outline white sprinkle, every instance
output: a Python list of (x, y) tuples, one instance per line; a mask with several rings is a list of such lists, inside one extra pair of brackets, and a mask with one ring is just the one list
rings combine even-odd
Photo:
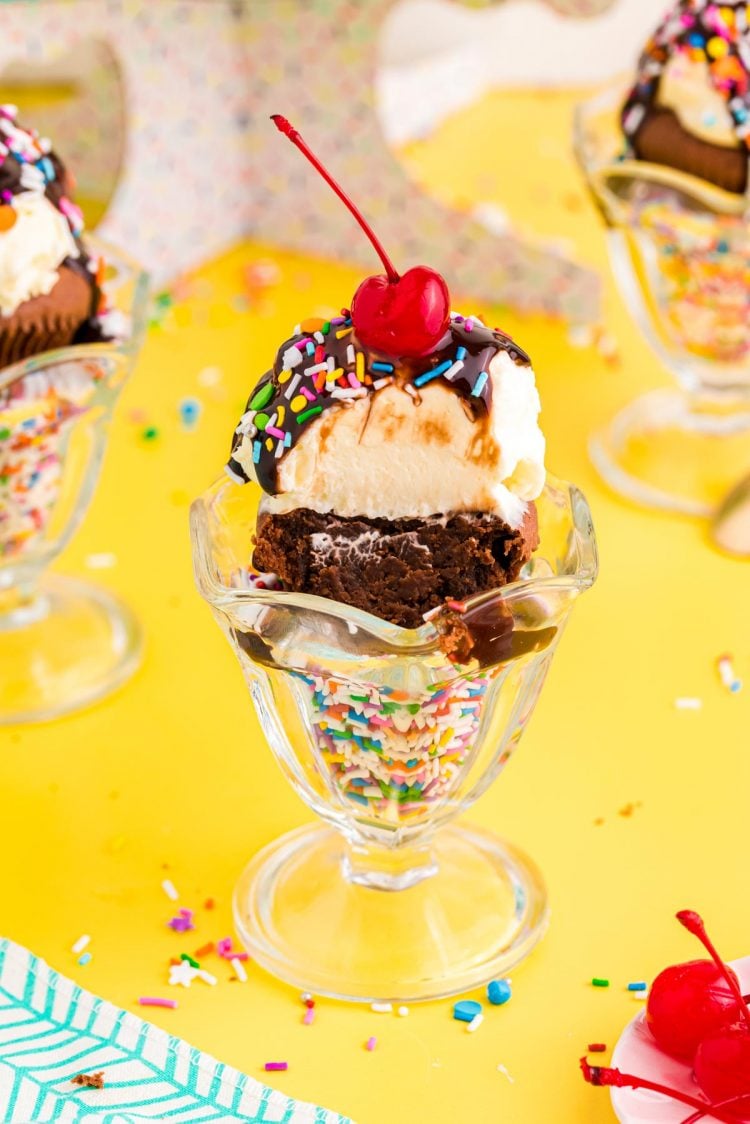
[(588, 324), (570, 326), (568, 333), (568, 343), (573, 347), (579, 349), (590, 347), (594, 341), (594, 334), (592, 326)]
[(335, 360), (333, 356), (329, 356), (327, 360), (327, 370), (332, 373), (335, 369)]
[(301, 374), (297, 373), (292, 377), (285, 392), (285, 398), (290, 400), (301, 380)]
[(675, 708), (679, 710), (691, 710), (696, 711), (701, 709), (703, 704), (701, 699), (696, 697), (677, 697), (674, 702)]
[(305, 1003), (313, 998), (312, 994), (308, 992), (302, 992), (300, 997), (301, 1002)]
[(733, 668), (730, 656), (721, 656), (717, 662), (717, 668), (723, 685), (732, 693), (738, 693), (742, 688), (742, 681), (737, 678)]
[(283, 369), (287, 370), (295, 367), (301, 363), (303, 359), (303, 355), (299, 348), (292, 346), (287, 348), (283, 355)]
[(377, 391), (393, 383), (395, 379), (391, 376), (385, 376), (374, 381), (372, 385), (373, 386), (373, 390)]
[(236, 958), (232, 958), (230, 962), (238, 979), (243, 983), (247, 982), (248, 977), (242, 961)]
[(484, 1015), (479, 1011), (466, 1026), (467, 1033), (474, 1033), (481, 1025), (484, 1020)]
[(400, 1006), (397, 1011), (398, 1017), (405, 1017), (409, 1015), (409, 1008), (406, 1006)]
[(217, 366), (209, 366), (204, 368), (198, 373), (197, 380), (199, 385), (205, 388), (217, 386), (221, 382), (223, 377), (221, 368)]
[(414, 399), (417, 399), (419, 396), (416, 390), (412, 384), (406, 383), (404, 386), (405, 391)]
[(328, 369), (327, 363), (321, 362), (310, 367), (306, 369), (306, 375), (311, 376), (323, 371), (327, 371)]
[(279, 440), (274, 455), (274, 459), (279, 459), (283, 454), (286, 448), (284, 440)]
[(353, 344), (349, 344), (347, 348), (347, 363), (354, 365), (355, 363), (355, 350)]
[(217, 978), (206, 971), (201, 969), (196, 971), (196, 977), (201, 979), (208, 984), (214, 987), (218, 982)]
[(91, 938), (89, 934), (84, 934), (74, 943), (71, 949), (72, 953), (77, 955), (84, 951), (90, 942)]
[(177, 901), (179, 898), (179, 894), (171, 880), (165, 879), (161, 884), (162, 888), (167, 896), (172, 901)]
[(375, 1013), (392, 1013), (393, 1009), (392, 1003), (388, 1002), (376, 1002), (371, 1004), (371, 1010)]
[(344, 400), (355, 399), (367, 397), (367, 392), (365, 388), (356, 388), (346, 389), (337, 387), (330, 392), (332, 398)]
[(105, 569), (113, 567), (117, 561), (117, 556), (111, 552), (100, 552), (87, 555), (85, 559), (85, 564), (88, 568), (95, 569)]
[(316, 331), (313, 336), (314, 339), (317, 343), (322, 344), (324, 343), (324, 336), (320, 331)]
[(514, 1083), (514, 1079), (509, 1073), (506, 1067), (502, 1063), (497, 1065), (497, 1071), (507, 1078), (510, 1083)]
[(464, 361), (458, 360), (446, 371), (444, 377), (448, 380), (453, 380), (456, 376), (464, 367)]
[(294, 326), (292, 334), (293, 334), (294, 336), (301, 335), (301, 324), (299, 323)]

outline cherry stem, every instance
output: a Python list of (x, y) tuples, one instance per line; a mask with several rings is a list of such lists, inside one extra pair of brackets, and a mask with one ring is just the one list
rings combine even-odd
[(709, 1102), (702, 1101), (655, 1082), (622, 1072), (618, 1068), (591, 1066), (585, 1055), (581, 1060), (581, 1069), (585, 1080), (592, 1085), (622, 1088), (644, 1089), (659, 1093), (681, 1102), (695, 1109), (703, 1115), (709, 1113), (725, 1124), (738, 1124), (737, 1115), (727, 1115), (721, 1111), (720, 1107)]
[(724, 962), (707, 934), (703, 920), (697, 912), (689, 910), (677, 912), (677, 920), (693, 935), (702, 943), (721, 972), (728, 984), (732, 993), (738, 1000), (745, 1022), (750, 1030), (750, 1011), (737, 981)]
[[(718, 1102), (711, 1106), (707, 1105), (705, 1109), (697, 1111), (681, 1122), (681, 1124), (697, 1124), (702, 1118), (710, 1113), (715, 1116), (715, 1109), (722, 1109), (747, 1100), (747, 1094), (743, 1094)], [(732, 1118), (737, 1120), (739, 1124), (740, 1118)]]
[(277, 114), (272, 114), (271, 119), (279, 130), (297, 147), (325, 180), (350, 211), (371, 242), (384, 265), (389, 281), (396, 284), (399, 280), (399, 275), (381, 243), (360, 211), (307, 145), (299, 133), (284, 116)]

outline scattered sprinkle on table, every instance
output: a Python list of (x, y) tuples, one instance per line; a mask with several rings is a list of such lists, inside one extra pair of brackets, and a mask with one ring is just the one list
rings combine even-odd
[(200, 401), (195, 398), (185, 398), (179, 403), (178, 410), (181, 423), (185, 429), (194, 429), (200, 418), (202, 407)]
[(116, 565), (117, 557), (113, 552), (95, 552), (87, 555), (84, 560), (86, 567), (92, 569), (106, 569), (111, 568)]
[(376, 1048), (377, 1041), (376, 1037), (372, 1036), (366, 1042), (365, 1047), (368, 1051), (372, 1051)]
[(507, 979), (493, 981), (488, 984), (487, 991), (487, 997), (490, 1003), (497, 1006), (507, 1003), (512, 998), (512, 992), (511, 985)]
[(376, 1013), (380, 1013), (384, 1014), (393, 1012), (393, 1005), (389, 1002), (376, 1002), (371, 1004), (371, 1010)]
[(466, 1031), (469, 1033), (474, 1033), (480, 1027), (484, 1020), (484, 1016), (480, 1011), (466, 1024)]
[(181, 908), (178, 914), (167, 922), (167, 925), (176, 932), (185, 932), (193, 930), (195, 927), (193, 921), (194, 911), (189, 909)]
[(604, 1053), (607, 1049), (606, 1044), (600, 1043), (593, 1043), (588, 1045), (588, 1053)]
[(264, 1070), (267, 1072), (282, 1072), (288, 1070), (288, 1063), (285, 1061), (272, 1061), (264, 1063)]
[(305, 1011), (302, 1021), (303, 1025), (307, 1026), (311, 1025), (314, 1021), (315, 1017), (315, 1011), (313, 1007), (308, 1007)]
[(627, 988), (628, 992), (643, 992), (647, 990), (647, 983), (644, 981), (636, 981), (628, 983)]
[(676, 709), (681, 710), (685, 710), (696, 711), (702, 709), (703, 704), (701, 699), (696, 697), (677, 697), (674, 703)]
[(511, 1083), (514, 1083), (514, 1078), (510, 1074), (506, 1067), (502, 1063), (497, 1065), (496, 1069), (500, 1073)]
[(611, 985), (609, 979), (603, 978), (594, 977), (591, 981), (592, 986), (596, 988), (607, 988)]
[(162, 881), (161, 885), (164, 892), (171, 901), (177, 901), (179, 898), (179, 894), (174, 885), (170, 879), (166, 879)]
[(453, 1018), (459, 1021), (470, 1023), (475, 1017), (481, 1013), (482, 1007), (479, 1002), (471, 1000), (463, 1000), (455, 1003), (453, 1007)]
[(139, 1005), (146, 1007), (156, 1007), (172, 1009), (176, 1009), (178, 1006), (178, 1001), (171, 999), (166, 999), (158, 997), (140, 997), (138, 1000)]
[(73, 954), (77, 955), (81, 953), (85, 950), (91, 939), (90, 935), (86, 934), (82, 934), (72, 946), (71, 950)]
[(86, 951), (78, 958), (78, 964), (81, 966), (85, 966), (92, 960), (92, 955), (90, 951)]
[(152, 441), (158, 438), (159, 434), (159, 429), (155, 426), (151, 425), (146, 427), (142, 431), (142, 438), (146, 441)]
[(243, 983), (247, 983), (248, 977), (245, 969), (240, 959), (235, 956), (230, 961), (232, 967), (238, 980)]
[(399, 1017), (407, 1017), (409, 1014), (409, 1008), (406, 1006), (401, 1006), (397, 1009), (397, 1013)]
[(730, 693), (735, 694), (739, 692), (742, 688), (742, 682), (735, 674), (731, 655), (725, 654), (717, 658), (717, 668), (721, 681)]

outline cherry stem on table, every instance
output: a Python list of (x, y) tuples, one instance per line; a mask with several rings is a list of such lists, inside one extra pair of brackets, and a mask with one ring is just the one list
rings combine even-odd
[(734, 1114), (728, 1115), (722, 1111), (720, 1106), (707, 1101), (703, 1101), (660, 1084), (634, 1075), (623, 1073), (617, 1068), (592, 1066), (584, 1056), (581, 1060), (581, 1067), (585, 1081), (593, 1085), (622, 1088), (645, 1089), (662, 1094), (683, 1103), (696, 1110), (702, 1115), (710, 1114), (725, 1124), (739, 1124), (739, 1118)]
[(381, 243), (360, 211), (311, 150), (298, 132), (285, 117), (279, 114), (272, 114), (271, 119), (279, 130), (297, 147), (325, 180), (349, 210), (352, 214), (371, 242), (384, 265), (389, 281), (396, 284), (399, 280), (399, 275)]
[(729, 986), (732, 993), (738, 1000), (745, 1022), (750, 1029), (750, 1010), (738, 982), (720, 956), (708, 935), (702, 918), (695, 911), (685, 910), (676, 913), (677, 920), (693, 935), (702, 943), (721, 972)]

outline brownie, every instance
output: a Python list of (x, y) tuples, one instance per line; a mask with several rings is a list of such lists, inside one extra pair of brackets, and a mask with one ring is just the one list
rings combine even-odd
[(471, 513), (394, 520), (357, 518), (347, 519), (302, 508), (284, 514), (260, 513), (257, 525), (253, 565), (260, 571), (277, 573), (286, 589), (319, 595), (359, 608), (405, 628), (419, 628), (426, 613), (450, 599), (460, 600), (504, 585), (516, 579), (538, 544), (537, 509), (529, 503), (521, 528), (515, 529), (493, 514)]
[(733, 193), (742, 194), (746, 190), (748, 178), (748, 153), (746, 148), (721, 146), (697, 137), (685, 129), (672, 109), (652, 107), (646, 114), (632, 141), (635, 152), (639, 159), (668, 166), (703, 179)]

